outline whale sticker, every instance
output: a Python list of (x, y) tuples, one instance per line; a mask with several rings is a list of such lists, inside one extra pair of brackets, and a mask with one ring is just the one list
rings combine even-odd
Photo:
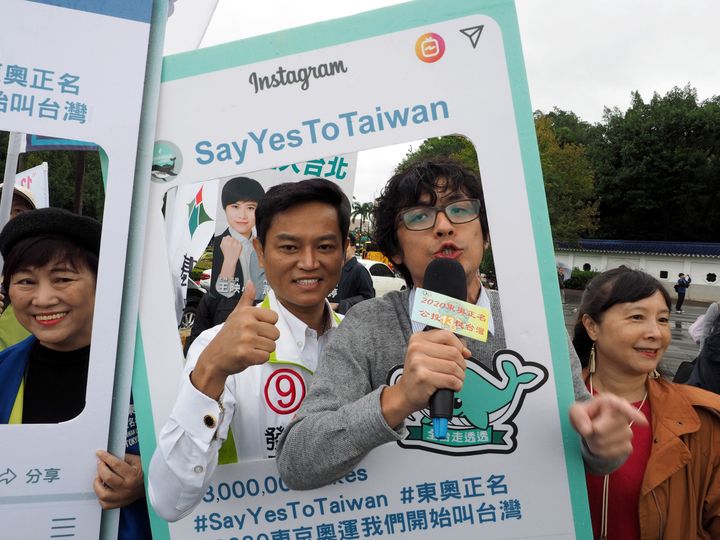
[[(401, 447), (419, 449), (449, 455), (467, 455), (489, 453), (512, 453), (517, 445), (517, 428), (513, 420), (521, 408), (527, 394), (536, 390), (547, 381), (548, 373), (545, 367), (537, 363), (525, 361), (518, 352), (503, 348), (494, 354), (492, 369), (486, 368), (473, 358), (468, 359), (464, 387), (456, 395), (453, 417), (448, 426), (448, 435), (446, 439), (437, 439), (434, 435), (428, 408), (407, 417), (405, 424), (408, 431), (407, 437), (398, 443)], [(397, 366), (388, 373), (388, 385), (396, 384), (402, 375), (403, 366)]]

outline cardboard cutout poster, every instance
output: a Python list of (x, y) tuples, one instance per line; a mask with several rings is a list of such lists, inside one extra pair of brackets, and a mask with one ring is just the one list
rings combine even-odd
[[(393, 537), (412, 538), (590, 538), (583, 469), (578, 442), (567, 421), (567, 409), (573, 398), (566, 335), (561, 315), (544, 194), (515, 12), (511, 1), (480, 2), (465, 0), (444, 3), (422, 0), (356, 16), (165, 58), (157, 138), (167, 151), (166, 168), (176, 174), (173, 182), (232, 176), (253, 176), (251, 172), (323, 156), (337, 155), (448, 134), (462, 134), (472, 141), (477, 151), (498, 277), (507, 351), (497, 354), (494, 373), (473, 368), (471, 403), (465, 412), (470, 424), (454, 428), (448, 442), (436, 441), (418, 414), (406, 440), (377, 448), (340, 481), (319, 490), (290, 492), (279, 477), (273, 460), (219, 466), (201, 502), (184, 519), (169, 525), (154, 517), (155, 537), (178, 539), (297, 539)], [(170, 414), (180, 382), (182, 362), (169, 293), (167, 259), (156, 252), (166, 243), (160, 227), (148, 230), (135, 376), (136, 387), (150, 391), (142, 396), (136, 391), (144, 459), (149, 460), (158, 433)], [(269, 446), (275, 443), (275, 433), (258, 433)]]
[[(3, 538), (49, 538), (53, 537), (98, 538), (101, 510), (92, 488), (97, 466), (96, 450), (107, 447), (126, 252), (138, 134), (150, 25), (152, 0), (89, 2), (63, 0), (33, 1), (5, 0), (0, 7), (0, 123), (1, 130), (92, 142), (101, 147), (107, 164), (106, 195), (85, 408), (75, 419), (58, 424), (0, 425), (0, 520)], [(3, 397), (14, 396), (13, 388), (3, 388)], [(32, 40), (28, 39), (28, 29), (32, 29)]]
[(217, 198), (219, 182), (215, 179), (191, 184), (181, 185), (167, 192), (165, 203), (165, 223), (168, 242), (167, 251), (172, 272), (173, 288), (175, 292), (175, 308), (178, 325), (187, 326), (183, 314), (187, 307), (187, 290), (191, 282), (190, 274), (208, 246), (215, 229), (215, 207), (213, 203)]

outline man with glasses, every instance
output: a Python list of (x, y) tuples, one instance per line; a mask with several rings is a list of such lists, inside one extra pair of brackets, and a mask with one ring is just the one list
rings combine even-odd
[[(375, 238), (380, 248), (392, 261), (408, 283), (409, 289), (362, 302), (351, 311), (323, 353), (318, 371), (298, 416), (283, 432), (277, 457), (278, 467), (285, 482), (293, 489), (311, 489), (332, 482), (347, 473), (372, 449), (382, 444), (402, 439), (405, 435), (404, 418), (426, 408), (433, 393), (439, 389), (461, 390), (463, 384), (466, 359), (471, 356), (490, 368), (494, 352), (506, 347), (498, 293), (481, 287), (479, 267), (490, 241), (480, 179), (456, 163), (424, 162), (410, 166), (390, 179), (375, 206)], [(463, 266), (467, 284), (467, 300), (491, 311), (487, 341), (461, 340), (450, 331), (435, 329), (423, 332), (423, 325), (410, 321), (410, 314), (416, 288), (422, 285), (426, 268), (431, 261), (440, 258), (454, 259)], [(632, 407), (615, 396), (606, 395), (586, 403), (576, 404), (571, 410), (571, 419), (584, 440), (584, 456), (591, 471), (606, 472), (619, 464), (631, 451), (629, 420), (645, 421)], [(589, 396), (580, 375), (579, 361), (571, 349), (576, 397), (585, 401)], [(398, 364), (404, 364), (403, 375), (395, 386), (386, 386), (388, 371)]]

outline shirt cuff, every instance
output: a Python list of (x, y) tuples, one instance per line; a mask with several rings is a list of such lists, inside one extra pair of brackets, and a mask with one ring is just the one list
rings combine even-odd
[[(195, 388), (190, 379), (190, 375), (186, 374), (172, 412), (172, 417), (179, 426), (194, 439), (203, 443), (208, 446), (216, 438), (224, 439), (227, 431), (227, 426), (223, 424), (225, 409), (223, 402), (225, 392), (220, 396), (220, 400), (216, 401)], [(225, 430), (225, 436), (221, 432)], [(224, 430), (219, 429), (222, 425)]]

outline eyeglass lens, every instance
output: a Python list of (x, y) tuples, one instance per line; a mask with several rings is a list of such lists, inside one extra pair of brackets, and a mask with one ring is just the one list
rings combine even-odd
[(402, 219), (408, 229), (413, 230), (423, 230), (433, 227), (436, 221), (437, 215), (441, 210), (453, 224), (459, 224), (466, 223), (475, 219), (479, 216), (479, 209), (480, 205), (478, 199), (469, 199), (455, 202), (445, 206), (428, 206), (411, 208), (402, 213)]

